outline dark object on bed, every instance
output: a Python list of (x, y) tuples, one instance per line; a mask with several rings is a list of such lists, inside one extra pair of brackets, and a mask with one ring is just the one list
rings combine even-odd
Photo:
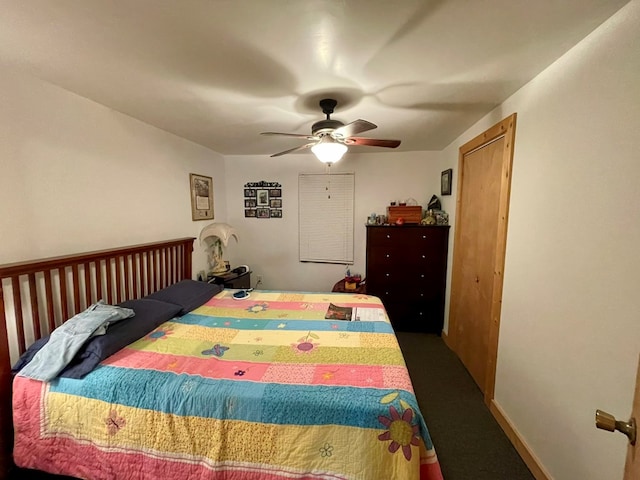
[(202, 305), (211, 298), (223, 289), (223, 285), (212, 284), (187, 279), (174, 284), (144, 298), (157, 300), (181, 306), (180, 315), (183, 315)]
[[(105, 334), (94, 337), (85, 343), (69, 365), (61, 372), (60, 377), (79, 379), (84, 377), (96, 367), (99, 363), (126, 346), (139, 339), (155, 329), (156, 327), (179, 314), (182, 308), (178, 305), (151, 299), (138, 299), (121, 302), (119, 306), (135, 310), (135, 316), (127, 322), (119, 322), (110, 326)], [(49, 341), (49, 335), (33, 343), (12, 368), (12, 373), (16, 374), (32, 360), (33, 356)]]

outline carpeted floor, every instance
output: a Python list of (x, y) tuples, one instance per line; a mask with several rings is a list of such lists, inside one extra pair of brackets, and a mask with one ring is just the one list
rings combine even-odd
[(398, 332), (397, 336), (411, 376), (417, 398), (433, 440), (445, 480), (535, 480), (532, 475), (484, 403), (482, 394), (470, 375), (458, 358), (444, 343), (440, 336), (426, 334)]

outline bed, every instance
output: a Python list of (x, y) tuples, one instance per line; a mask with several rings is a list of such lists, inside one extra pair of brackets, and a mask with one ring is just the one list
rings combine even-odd
[[(19, 466), (84, 478), (107, 479), (135, 478), (246, 479), (442, 479), (439, 465), (396, 339), (381, 302), (375, 297), (357, 294), (253, 291), (247, 299), (235, 300), (231, 290), (222, 290), (195, 306), (180, 305), (180, 311), (108, 357), (83, 378), (57, 378), (48, 383), (18, 376), (13, 381), (13, 421), (3, 413), (2, 432), (15, 430), (14, 460)], [(19, 353), (58, 324), (103, 296), (108, 303), (130, 305), (135, 298), (172, 303), (171, 293), (176, 286), (204, 284), (190, 281), (192, 238), (0, 267), (0, 277), (11, 292), (2, 306), (2, 392), (8, 392), (11, 380), (6, 323), (23, 339), (17, 341)], [(324, 319), (330, 304), (364, 309), (380, 319), (375, 321), (348, 321)], [(57, 308), (55, 296), (62, 289), (65, 301)], [(7, 451), (12, 440), (3, 434), (3, 448)], [(20, 296), (31, 291), (40, 293), (23, 301)], [(9, 404), (11, 396), (3, 393), (3, 407)], [(15, 327), (16, 322), (32, 328)]]

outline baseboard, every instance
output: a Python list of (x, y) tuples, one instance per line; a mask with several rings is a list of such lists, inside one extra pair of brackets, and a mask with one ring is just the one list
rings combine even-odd
[(494, 399), (490, 402), (489, 409), (492, 414), (507, 436), (533, 475), (538, 480), (553, 480), (553, 477), (546, 470), (543, 466), (540, 461), (531, 450), (521, 436), (517, 431)]
[(443, 330), (441, 333), (441, 337), (446, 346), (450, 349), (453, 350), (453, 346), (451, 345), (450, 340), (447, 333)]

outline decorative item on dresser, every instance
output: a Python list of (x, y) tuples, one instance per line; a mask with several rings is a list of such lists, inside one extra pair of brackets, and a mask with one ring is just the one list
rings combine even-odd
[(367, 293), (381, 298), (384, 304), (394, 328), (401, 331), (417, 331), (441, 334), (444, 317), (444, 303), (449, 226), (422, 226), (416, 225), (394, 226), (367, 226)]

